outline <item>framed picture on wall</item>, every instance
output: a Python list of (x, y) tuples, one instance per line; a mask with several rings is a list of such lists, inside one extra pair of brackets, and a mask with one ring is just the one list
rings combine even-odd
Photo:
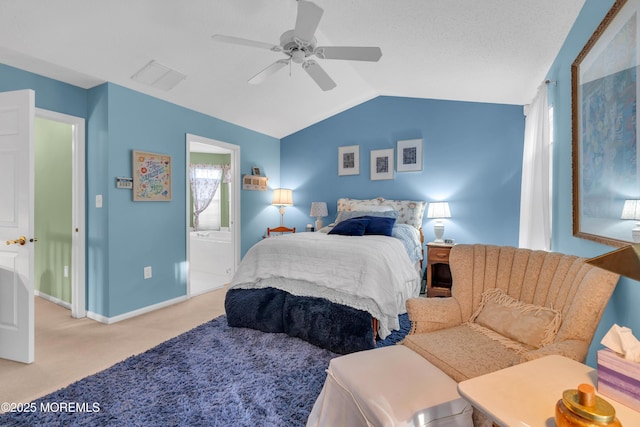
[(171, 156), (167, 155), (133, 150), (132, 156), (133, 174), (133, 201), (171, 201)]
[(371, 150), (370, 155), (370, 180), (390, 180), (394, 179), (394, 149), (382, 149), (380, 150)]
[(397, 141), (397, 164), (396, 168), (398, 172), (421, 171), (422, 169), (422, 149), (423, 143), (422, 139), (413, 139), (411, 140), (401, 140)]
[(253, 167), (252, 168), (252, 174), (256, 176), (261, 176), (261, 172), (259, 167), (255, 166)]
[(640, 199), (640, 164), (637, 159), (640, 149), (638, 138), (636, 105), (638, 100), (637, 64), (640, 41), (636, 35), (640, 10), (638, 3), (618, 0), (613, 5), (571, 66), (572, 114), (573, 232), (576, 237), (592, 240), (611, 246), (620, 247), (634, 242), (632, 231), (636, 221), (640, 220), (640, 209), (626, 209)]
[(338, 175), (358, 175), (360, 172), (360, 168), (359, 145), (354, 145), (350, 146), (343, 146), (338, 148)]

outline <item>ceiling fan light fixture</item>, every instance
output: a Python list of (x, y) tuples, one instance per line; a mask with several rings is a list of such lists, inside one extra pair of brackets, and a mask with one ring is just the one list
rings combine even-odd
[(294, 63), (298, 64), (302, 64), (304, 61), (306, 56), (307, 56), (305, 52), (300, 50), (294, 50), (296, 51), (291, 52), (291, 58)]
[(140, 83), (154, 87), (165, 91), (169, 91), (187, 77), (185, 75), (174, 70), (153, 60), (152, 60), (140, 70), (130, 77), (131, 79)]

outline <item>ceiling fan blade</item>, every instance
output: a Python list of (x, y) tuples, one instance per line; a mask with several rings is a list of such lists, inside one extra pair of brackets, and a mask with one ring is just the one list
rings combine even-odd
[(314, 52), (317, 57), (324, 59), (352, 60), (365, 61), (378, 61), (382, 55), (381, 49), (378, 47), (350, 47), (346, 46), (334, 47), (329, 46), (327, 47), (317, 47)]
[(254, 47), (276, 51), (281, 51), (281, 47), (272, 44), (251, 40), (229, 36), (217, 34), (211, 36), (213, 40), (220, 42), (232, 44), (239, 45)]
[(311, 1), (298, 0), (298, 9), (296, 23), (294, 30), (294, 37), (306, 42), (311, 42), (318, 26), (324, 10)]
[(288, 59), (282, 59), (277, 61), (261, 71), (250, 79), (249, 78), (248, 83), (253, 84), (259, 84), (266, 80), (269, 77), (284, 67), (288, 65), (289, 61)]
[(303, 68), (316, 83), (323, 91), (327, 91), (332, 89), (336, 87), (336, 84), (322, 68), (317, 62), (313, 60), (308, 60), (310, 61), (305, 61), (302, 65)]

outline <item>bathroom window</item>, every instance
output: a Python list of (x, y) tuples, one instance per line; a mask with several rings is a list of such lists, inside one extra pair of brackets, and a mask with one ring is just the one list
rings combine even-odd
[(193, 225), (195, 230), (205, 230), (220, 229), (221, 222), (220, 205), (220, 184), (223, 179), (223, 172), (222, 168), (212, 165), (204, 165), (192, 164), (190, 167), (190, 173), (191, 195), (193, 199)]
[(221, 226), (221, 222), (220, 199), (221, 190), (220, 185), (209, 205), (199, 216), (199, 230), (219, 230)]

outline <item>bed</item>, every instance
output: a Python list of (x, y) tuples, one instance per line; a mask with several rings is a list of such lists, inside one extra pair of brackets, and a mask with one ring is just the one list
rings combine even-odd
[(343, 198), (338, 200), (338, 214), (334, 223), (315, 233), (294, 233), (263, 239), (247, 251), (230, 284), (225, 301), (228, 322), (230, 326), (247, 327), (268, 332), (284, 332), (341, 354), (373, 348), (376, 336), (382, 340), (399, 327), (398, 315), (406, 312), (406, 299), (419, 295), (422, 254), (422, 218), (426, 203), (422, 201), (373, 199), (361, 200)]

